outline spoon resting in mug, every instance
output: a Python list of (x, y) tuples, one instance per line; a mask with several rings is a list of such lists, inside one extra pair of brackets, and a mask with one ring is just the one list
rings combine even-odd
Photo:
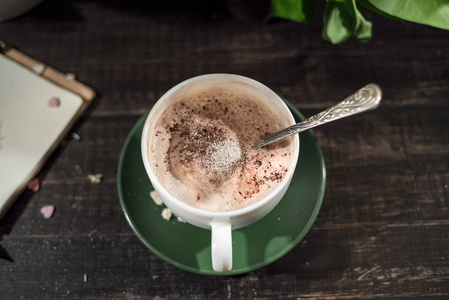
[(379, 106), (382, 96), (382, 92), (379, 86), (371, 83), (362, 88), (341, 102), (303, 121), (268, 136), (254, 143), (253, 148), (256, 149), (272, 143), (281, 139), (330, 122), (343, 118), (374, 109)]

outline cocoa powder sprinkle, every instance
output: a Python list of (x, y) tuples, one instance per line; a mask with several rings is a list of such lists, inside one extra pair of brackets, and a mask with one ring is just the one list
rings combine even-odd
[[(164, 143), (167, 150), (151, 153), (156, 153), (160, 157), (158, 161), (165, 164), (160, 166), (159, 171), (166, 169), (163, 180), (173, 183), (173, 192), (176, 197), (187, 197), (184, 201), (188, 204), (201, 208), (215, 201), (220, 202), (224, 210), (231, 210), (243, 207), (255, 202), (284, 178), (288, 169), (281, 166), (288, 163), (288, 159), (283, 158), (291, 155), (285, 146), (276, 145), (255, 151), (247, 146), (263, 136), (273, 133), (280, 123), (269, 114), (265, 117), (257, 116), (258, 119), (251, 119), (249, 113), (253, 116), (265, 111), (257, 106), (256, 99), (251, 99), (244, 95), (237, 95), (228, 90), (220, 96), (218, 92), (213, 94), (206, 90), (193, 93), (181, 99), (165, 112), (155, 129), (156, 135), (152, 149), (158, 149), (158, 142)], [(180, 181), (171, 181), (170, 176)], [(243, 115), (248, 116), (242, 120)]]

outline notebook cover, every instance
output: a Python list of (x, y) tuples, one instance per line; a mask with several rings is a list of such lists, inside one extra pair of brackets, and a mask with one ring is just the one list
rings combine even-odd
[(95, 92), (90, 88), (74, 79), (73, 76), (67, 75), (30, 57), (0, 41), (0, 219), (7, 210), (37, 174), (44, 164), (95, 97)]

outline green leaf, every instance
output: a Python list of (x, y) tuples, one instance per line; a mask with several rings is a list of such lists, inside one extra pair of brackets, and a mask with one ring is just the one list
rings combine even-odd
[(364, 7), (378, 14), (389, 18), (395, 20), (401, 20), (400, 18), (393, 16), (381, 10), (380, 10), (370, 3), (369, 0), (357, 0), (357, 3), (361, 4)]
[(322, 35), (323, 39), (327, 40), (334, 44), (342, 43), (348, 39), (351, 35), (350, 31), (347, 27), (343, 25), (344, 19), (342, 11), (333, 1), (328, 1), (326, 4), (325, 11), (323, 17), (323, 30)]
[(366, 20), (357, 9), (355, 0), (347, 0), (343, 1), (339, 0), (327, 0), (323, 17), (323, 28), (322, 37), (334, 44), (342, 43), (352, 36), (356, 37), (363, 42), (367, 42), (370, 40), (372, 33), (372, 23)]
[(387, 0), (369, 0), (367, 1), (379, 10), (384, 12), (392, 16), (400, 18), (409, 21), (432, 26), (443, 29), (449, 29), (449, 0), (403, 0), (399, 1)]
[(358, 10), (356, 10), (357, 17), (359, 21), (359, 25), (355, 28), (354, 35), (362, 42), (369, 42), (372, 36), (372, 22), (366, 20)]
[(317, 5), (317, 0), (271, 0), (271, 8), (270, 17), (277, 17), (291, 20), (299, 22), (306, 22), (311, 23), (314, 21), (315, 13)]

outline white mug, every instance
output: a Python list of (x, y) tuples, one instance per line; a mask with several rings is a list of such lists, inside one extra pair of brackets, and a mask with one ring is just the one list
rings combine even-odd
[(163, 112), (181, 96), (188, 91), (213, 87), (223, 87), (255, 96), (263, 101), (284, 123), (285, 128), (296, 123), (290, 111), (281, 98), (266, 86), (252, 79), (238, 75), (226, 74), (210, 74), (192, 78), (178, 84), (163, 95), (152, 108), (145, 122), (142, 134), (141, 149), (145, 169), (154, 188), (166, 206), (176, 215), (193, 225), (211, 230), (212, 265), (214, 270), (218, 272), (226, 272), (232, 270), (232, 230), (243, 227), (255, 222), (265, 216), (277, 205), (284, 195), (292, 179), (297, 162), (300, 148), (298, 135), (293, 136), (293, 148), (292, 159), (286, 175), (277, 188), (271, 191), (268, 195), (252, 205), (236, 210), (220, 212), (207, 211), (193, 207), (175, 198), (160, 184), (151, 167), (149, 157), (152, 133)]

